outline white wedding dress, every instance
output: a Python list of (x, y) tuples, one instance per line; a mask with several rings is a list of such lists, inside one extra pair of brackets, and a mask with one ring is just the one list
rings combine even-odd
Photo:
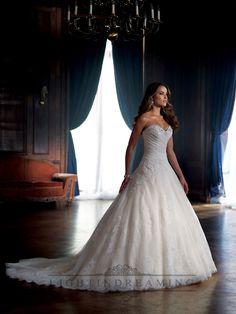
[(92, 235), (80, 252), (75, 255), (55, 259), (39, 258), (21, 260), (17, 263), (6, 263), (8, 276), (29, 282), (73, 289), (96, 291), (102, 292), (113, 291), (148, 290), (153, 289), (170, 288), (182, 285), (188, 285), (206, 280), (217, 272), (207, 241), (197, 217), (176, 175), (168, 161), (166, 153), (166, 145), (172, 134), (171, 126), (166, 131), (157, 125), (152, 125), (143, 130), (144, 146), (144, 155), (125, 190), (117, 196), (100, 221)]

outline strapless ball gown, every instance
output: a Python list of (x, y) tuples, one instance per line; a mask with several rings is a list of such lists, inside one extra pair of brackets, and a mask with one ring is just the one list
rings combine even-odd
[(29, 282), (33, 282), (40, 285), (50, 285), (72, 289), (86, 290), (102, 292), (115, 291), (154, 290), (189, 285), (206, 280), (217, 271), (209, 246), (199, 221), (176, 175), (168, 161), (166, 151), (167, 142), (172, 135), (172, 130), (170, 126), (165, 130), (158, 125), (152, 125), (143, 130), (144, 148), (144, 155), (125, 190), (118, 195), (107, 210), (84, 247), (76, 255), (53, 259), (37, 258), (21, 260), (17, 263), (6, 263), (6, 272), (8, 276)]

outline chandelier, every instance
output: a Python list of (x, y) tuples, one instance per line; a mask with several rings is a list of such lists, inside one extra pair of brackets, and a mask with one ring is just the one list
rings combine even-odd
[(152, 0), (69, 0), (66, 6), (67, 18), (67, 29), (69, 34), (77, 37), (96, 40), (104, 36), (112, 41), (121, 38), (124, 40), (138, 40), (148, 35), (157, 33), (161, 24), (160, 13), (160, 8), (158, 4), (156, 4), (156, 0), (150, 1)]

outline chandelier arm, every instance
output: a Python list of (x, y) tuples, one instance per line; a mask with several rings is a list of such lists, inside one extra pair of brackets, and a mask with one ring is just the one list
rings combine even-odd
[[(160, 29), (161, 20), (160, 19), (160, 5), (156, 6), (155, 8), (150, 0), (73, 0), (68, 0), (69, 2), (65, 9), (68, 34), (89, 39), (96, 39), (105, 36), (111, 40), (115, 40), (119, 37), (127, 40), (138, 40), (148, 35), (149, 36), (157, 34)], [(73, 5), (71, 1), (75, 1)]]

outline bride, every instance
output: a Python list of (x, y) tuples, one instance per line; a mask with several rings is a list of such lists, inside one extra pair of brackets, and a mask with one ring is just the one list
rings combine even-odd
[[(36, 283), (40, 285), (50, 285), (72, 289), (86, 290), (102, 292), (113, 291), (152, 290), (188, 285), (201, 282), (212, 276), (217, 270), (210, 251), (209, 246), (199, 221), (186, 195), (188, 191), (188, 186), (180, 167), (173, 149), (173, 133), (179, 125), (170, 101), (170, 90), (166, 84), (155, 82), (148, 86), (140, 106), (129, 141), (125, 158), (126, 163), (124, 180), (121, 185), (119, 193), (102, 218), (88, 241), (76, 255), (52, 259), (43, 258), (23, 259), (16, 263), (6, 263), (6, 272), (9, 277)], [(143, 136), (144, 142), (144, 153), (139, 165), (131, 177), (130, 172), (130, 166), (133, 152), (139, 136)]]

